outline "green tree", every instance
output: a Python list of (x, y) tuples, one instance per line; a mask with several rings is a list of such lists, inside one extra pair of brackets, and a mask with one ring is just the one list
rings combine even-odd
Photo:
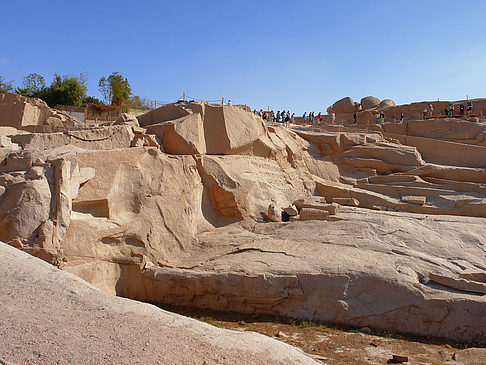
[(99, 89), (103, 96), (105, 100), (106, 104), (117, 105), (123, 106), (129, 99), (132, 94), (131, 87), (126, 77), (125, 78), (117, 72), (113, 72), (108, 78), (102, 77), (99, 81)]
[(58, 104), (77, 106), (81, 106), (86, 96), (87, 86), (86, 87), (87, 79), (87, 75), (82, 73), (79, 77), (69, 76), (65, 75), (61, 77), (60, 75), (56, 74), (52, 83), (49, 87), (44, 89), (39, 93), (39, 97), (45, 101), (50, 106), (54, 106)]
[(0, 93), (5, 93), (10, 92), (14, 90), (12, 81), (7, 81), (4, 77), (0, 76)]
[(151, 105), (150, 101), (139, 96), (134, 96), (129, 99), (128, 103), (131, 107), (140, 108), (149, 108)]
[(46, 88), (45, 84), (45, 80), (44, 77), (36, 73), (32, 73), (24, 77), (22, 84), (22, 89), (18, 89), (16, 90), (21, 90), (29, 96), (33, 96), (40, 95), (41, 92)]
[(104, 103), (100, 100), (96, 98), (91, 96), (88, 96), (83, 99), (83, 104), (91, 104), (104, 105)]

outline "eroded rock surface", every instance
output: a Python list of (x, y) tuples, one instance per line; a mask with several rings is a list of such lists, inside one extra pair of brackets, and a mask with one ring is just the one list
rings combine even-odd
[[(201, 103), (170, 104), (133, 119), (124, 116), (112, 125), (15, 125), (5, 123), (1, 130), (0, 169), (0, 239), (82, 277), (108, 293), (155, 302), (234, 311), (272, 313), (426, 335), (486, 343), (485, 296), (477, 289), (483, 286), (465, 274), (472, 272), (477, 279), (486, 272), (484, 221), (486, 214), (486, 175), (481, 123), (475, 123), (468, 134), (469, 122), (425, 124), (423, 129), (411, 122), (405, 131), (398, 124), (378, 126), (374, 128), (323, 126), (319, 129), (297, 126), (266, 125), (262, 119), (242, 108)], [(335, 105), (346, 109), (362, 107), (347, 99)], [(460, 129), (447, 132), (451, 125)], [(457, 143), (458, 137), (469, 143)]]
[(293, 347), (265, 336), (249, 332), (239, 332), (215, 328), (207, 324), (162, 310), (154, 306), (108, 295), (76, 277), (0, 242), (0, 255), (3, 261), (0, 271), (1, 300), (0, 323), (0, 364), (85, 364), (89, 363), (104, 364), (192, 364), (197, 363), (222, 364), (317, 364), (312, 359)]

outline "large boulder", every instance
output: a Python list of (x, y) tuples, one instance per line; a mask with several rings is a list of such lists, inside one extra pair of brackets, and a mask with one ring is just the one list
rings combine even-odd
[(148, 131), (157, 135), (163, 144), (165, 152), (172, 154), (179, 154), (183, 155), (188, 154), (206, 154), (206, 142), (204, 138), (204, 132), (202, 119), (200, 114), (192, 113), (175, 120), (147, 126)]
[(372, 96), (368, 96), (361, 99), (361, 104), (362, 110), (372, 109), (380, 104), (380, 100), (377, 98)]
[(138, 121), (141, 126), (145, 126), (153, 124), (157, 124), (176, 119), (186, 116), (192, 112), (186, 109), (180, 104), (169, 104), (156, 109), (144, 114), (137, 116)]
[(273, 147), (265, 137), (267, 131), (262, 119), (250, 112), (235, 106), (210, 105), (206, 103), (188, 103), (170, 104), (138, 117), (140, 125), (147, 127), (154, 126), (149, 128), (163, 140), (164, 147), (167, 152), (178, 154), (201, 153), (224, 155), (225, 154), (247, 154), (268, 157)]
[(337, 101), (332, 105), (332, 109), (334, 113), (338, 114), (342, 114), (353, 113), (356, 109), (355, 103), (353, 101), (350, 97), (346, 97)]
[(386, 109), (397, 105), (395, 103), (393, 100), (389, 99), (384, 99), (378, 104), (378, 108), (382, 109)]
[(8, 93), (4, 94), (0, 94), (0, 126), (6, 126), (20, 128), (27, 126), (45, 125), (60, 126), (73, 126), (79, 123), (77, 119), (63, 112), (56, 111), (48, 107), (44, 101), (34, 98), (29, 98), (13, 93)]
[(257, 333), (234, 331), (214, 327), (200, 321), (165, 311), (153, 305), (129, 300), (104, 293), (69, 273), (55, 268), (12, 247), (0, 242), (0, 253), (2, 264), (0, 270), (0, 300), (2, 307), (0, 314), (0, 332), (2, 333), (0, 363), (11, 364), (69, 363), (73, 365), (96, 364), (102, 365), (111, 364), (219, 364), (223, 365), (266, 364), (312, 365), (318, 363), (300, 350), (282, 342)]

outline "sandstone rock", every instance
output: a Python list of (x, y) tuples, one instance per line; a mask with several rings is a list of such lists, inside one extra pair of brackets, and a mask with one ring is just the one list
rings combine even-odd
[(381, 109), (386, 109), (392, 107), (396, 105), (393, 100), (388, 99), (384, 99), (378, 104), (378, 108)]
[(289, 219), (290, 222), (300, 221), (301, 219), (300, 215), (295, 215), (297, 216), (290, 216)]
[(48, 107), (44, 101), (34, 98), (29, 98), (13, 93), (6, 93), (0, 100), (0, 125), (20, 128), (31, 125), (45, 125), (72, 126), (79, 124), (79, 121), (75, 118), (62, 112), (56, 111)]
[(276, 204), (270, 204), (268, 208), (267, 215), (270, 221), (278, 222), (282, 221), (282, 210), (279, 208), (274, 205)]
[(324, 197), (314, 196), (313, 197), (309, 197), (304, 199), (299, 199), (294, 201), (293, 204), (294, 205), (300, 210), (305, 207), (308, 208), (313, 208), (317, 209), (322, 206), (326, 204), (326, 200)]
[(459, 275), (460, 278), (479, 282), (486, 283), (486, 272), (484, 271), (478, 271), (470, 269), (462, 272)]
[(461, 278), (459, 279), (454, 278), (447, 276), (431, 273), (429, 273), (429, 280), (430, 280), (439, 284), (453, 288), (459, 290), (467, 292), (471, 292), (475, 293), (486, 294), (486, 284)]
[(288, 214), (290, 216), (297, 216), (299, 213), (298, 209), (293, 205), (291, 206), (287, 206), (289, 207), (284, 208), (284, 212)]
[[(443, 277), (456, 278), (458, 268), (486, 268), (481, 244), (484, 240), (483, 218), (486, 214), (486, 176), (483, 141), (485, 129), (470, 122), (448, 122), (423, 125), (412, 121), (392, 126), (323, 126), (313, 130), (299, 126), (265, 126), (261, 119), (237, 107), (212, 106), (204, 103), (177, 103), (140, 118), (148, 128), (125, 125), (91, 126), (34, 125), (0, 130), (20, 150), (0, 149), (0, 237), (13, 245), (75, 273), (109, 293), (152, 302), (225, 310), (268, 313), (334, 322), (471, 341), (485, 342), (484, 297), (425, 283), (426, 273), (438, 271)], [(295, 201), (301, 214), (287, 217), (292, 224), (262, 224), (271, 202), (275, 217)], [(421, 104), (383, 109), (388, 119), (403, 109), (414, 114)], [(483, 283), (461, 277), (450, 284), (464, 289)], [(342, 201), (354, 207), (342, 207), (338, 218), (329, 217), (328, 209), (336, 211)], [(417, 205), (405, 197), (425, 197), (427, 204)], [(330, 223), (311, 221), (315, 216)], [(159, 130), (159, 138), (148, 129)], [(352, 118), (352, 113), (338, 115)]]
[(332, 201), (334, 203), (347, 206), (352, 206), (356, 207), (359, 206), (359, 202), (357, 199), (351, 198), (333, 198)]
[(301, 221), (312, 220), (326, 220), (326, 222), (329, 218), (329, 214), (331, 214), (326, 210), (310, 208), (302, 208), (300, 211), (300, 217)]
[(414, 204), (419, 205), (424, 205), (426, 202), (426, 197), (424, 196), (402, 196), (401, 200), (405, 202)]
[(114, 125), (127, 125), (131, 126), (135, 128), (139, 128), (140, 126), (137, 118), (133, 116), (126, 113), (122, 113), (115, 121), (113, 124)]
[(186, 108), (180, 104), (169, 104), (159, 108), (137, 117), (140, 126), (146, 127), (146, 126), (154, 124), (158, 124), (169, 121), (178, 119), (191, 114), (191, 111)]
[(200, 114), (190, 114), (175, 120), (158, 124), (153, 124), (146, 127), (152, 133), (156, 134), (161, 141), (167, 153), (176, 154), (206, 154), (206, 143), (204, 137), (204, 133), (202, 120)]
[(379, 105), (380, 104), (380, 100), (377, 98), (372, 96), (369, 96), (362, 98), (360, 103), (363, 110), (371, 109)]
[(407, 356), (399, 355), (392, 355), (392, 358), (393, 362), (398, 363), (408, 362), (408, 358)]
[(355, 110), (355, 105), (353, 101), (350, 97), (346, 97), (337, 101), (332, 105), (332, 109), (336, 114), (340, 114), (353, 113)]
[[(214, 327), (199, 321), (165, 311), (155, 306), (106, 294), (71, 274), (57, 269), (12, 247), (0, 243), (0, 255), (4, 261), (0, 270), (0, 299), (3, 309), (0, 314), (0, 329), (2, 333), (2, 363), (31, 363), (40, 361), (31, 359), (34, 352), (39, 359), (52, 359), (53, 353), (57, 359), (68, 359), (70, 364), (80, 365), (88, 363), (107, 364), (124, 364), (140, 362), (153, 364), (158, 363), (187, 364), (194, 363), (247, 364), (315, 364), (317, 363), (301, 351), (287, 344), (253, 332), (238, 332)], [(49, 341), (45, 340), (47, 322), (49, 327)], [(19, 331), (7, 331), (14, 327)], [(80, 351), (80, 349), (93, 349), (88, 351)]]

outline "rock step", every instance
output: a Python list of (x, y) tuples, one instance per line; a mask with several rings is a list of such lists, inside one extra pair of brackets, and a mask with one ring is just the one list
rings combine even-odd
[(441, 194), (454, 194), (455, 190), (445, 189), (429, 188), (425, 187), (403, 186), (396, 185), (378, 184), (367, 184), (357, 183), (355, 187), (362, 189), (373, 191), (379, 193), (390, 196), (401, 196), (405, 195), (420, 196), (432, 197)]

